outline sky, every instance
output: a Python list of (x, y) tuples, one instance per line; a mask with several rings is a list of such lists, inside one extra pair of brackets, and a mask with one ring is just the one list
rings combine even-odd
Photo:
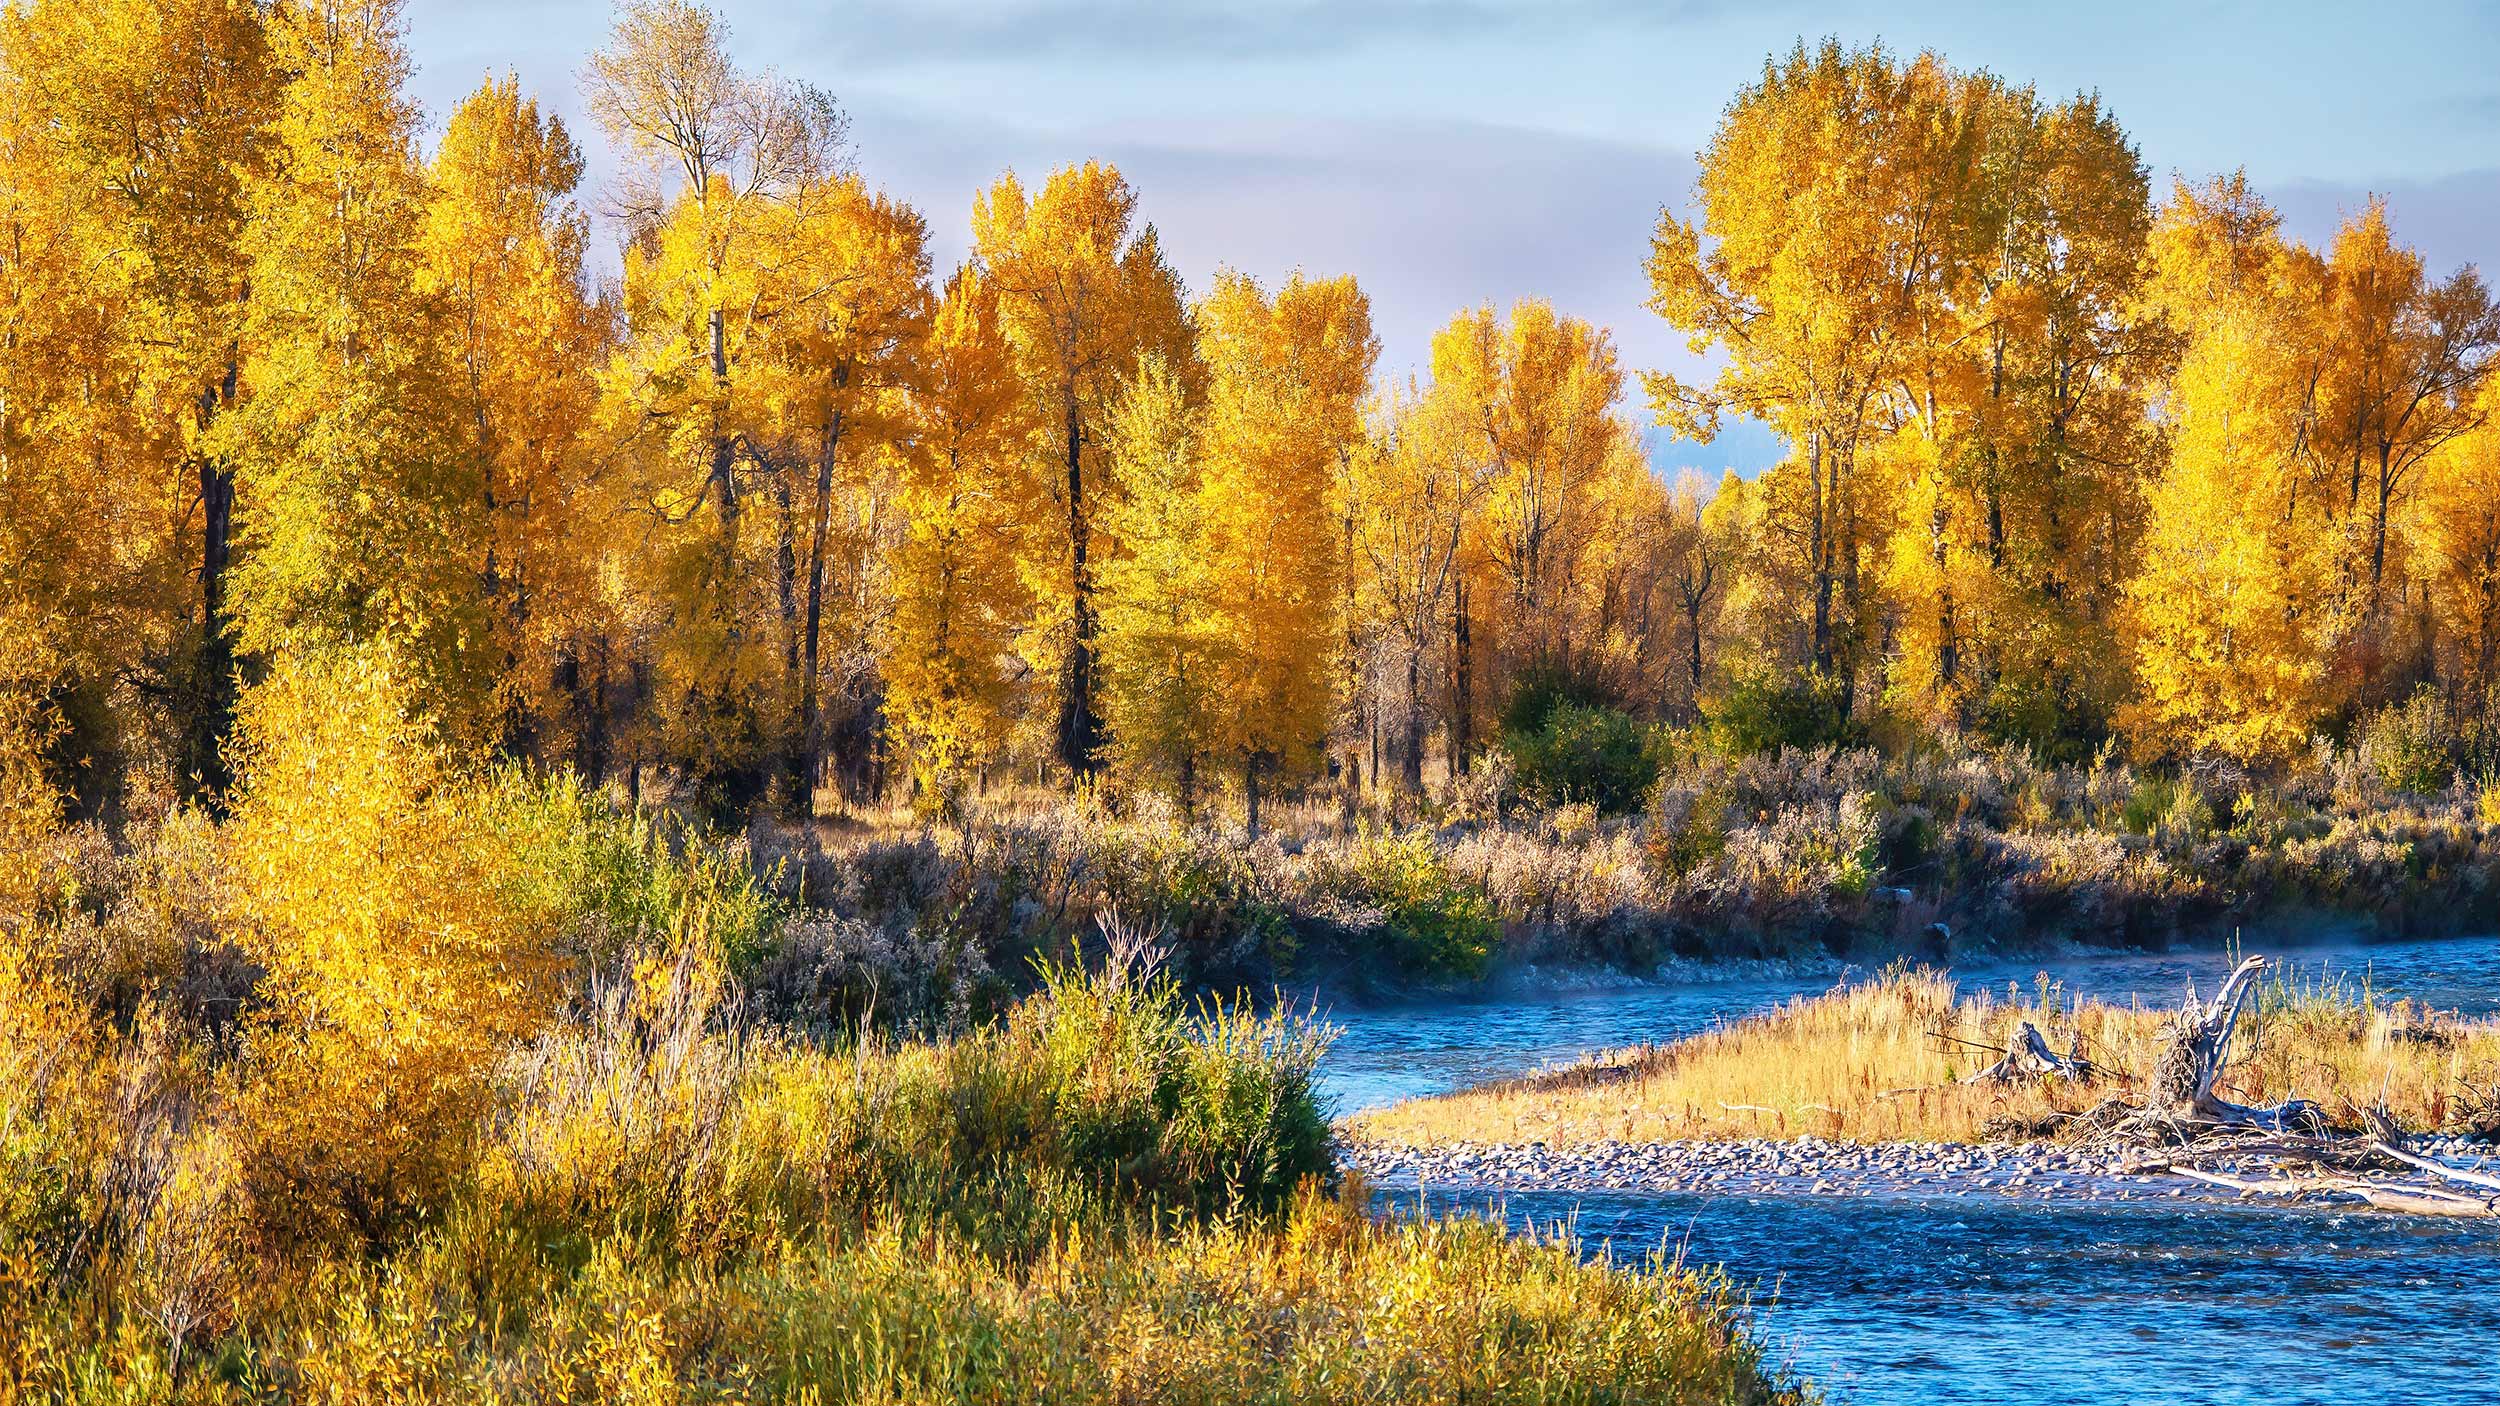
[[(1661, 209), (1685, 206), (1698, 150), (1732, 95), (1802, 36), (1939, 52), (1959, 68), (1984, 67), (2053, 96), (2097, 89), (2136, 141), (2157, 186), (2245, 167), (2297, 236), (2320, 244), (2371, 192), (2387, 195), (2397, 236), (2419, 247), (2436, 273), (2473, 261), (2500, 278), (2500, 0), (2415, 4), (2105, 0), (2090, 5), (1792, 3), (1770, 0), (827, 0), (809, 5), (717, 0), (738, 62), (825, 86), (845, 107), (863, 175), (925, 212), (940, 273), (964, 255), (973, 194), (1009, 167), (1030, 179), (1089, 156), (1116, 162), (1193, 290), (1227, 266), (1262, 277), (1353, 272), (1371, 296), (1385, 377), (1422, 373), (1432, 332), (1461, 308), (1537, 295), (1613, 331), (1627, 368), (1696, 369), (1681, 337), (1646, 310), (1641, 261)], [(563, 113), (587, 150), (593, 184), (614, 167), (594, 126), (578, 117), (577, 74), (608, 32), (609, 0), (411, 0), (406, 13), (418, 93), (436, 124), (483, 77), (508, 71)], [(1652, 440), (1660, 470), (1759, 471), (1780, 454), (1767, 430), (1736, 425), (1708, 445)]]

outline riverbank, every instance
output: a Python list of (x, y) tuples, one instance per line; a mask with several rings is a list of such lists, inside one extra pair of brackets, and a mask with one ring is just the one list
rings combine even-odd
[(992, 1018), (930, 1037), (776, 1016), (769, 983), (806, 920), (761, 887), (743, 857), (616, 812), (563, 779), (465, 770), (353, 677), (345, 690), (268, 684), (251, 730), (253, 778), (225, 820), (183, 811), (138, 845), (114, 851), (88, 830), (8, 852), (0, 881), (0, 1402), (259, 1403), (893, 1401), (1247, 1403), (1407, 1399), (1422, 1382), (1453, 1397), (1781, 1406), (1807, 1395), (1767, 1359), (1724, 1279), (1664, 1255), (1612, 1261), (1564, 1235), (1519, 1236), (1475, 1216), (1389, 1220), (1337, 1172), (1314, 1075), (1328, 1032), (1295, 1011), (1200, 1000), (1156, 965), (1154, 933), (1110, 927), (1086, 951), (1030, 967), (1032, 988)]
[[(476, 1074), (475, 1104), (415, 1107), (407, 1079), (382, 1078), (344, 1041), (268, 1046), (213, 1080), (166, 1029), (131, 1036), (88, 1018), (79, 992), (0, 945), (0, 1398), (14, 1402), (526, 1401), (1157, 1402), (1178, 1406), (1406, 1399), (1420, 1382), (1446, 1398), (1801, 1406), (1814, 1398), (1769, 1361), (1725, 1279), (1664, 1254), (1615, 1261), (1558, 1232), (1515, 1235), (1483, 1217), (1381, 1217), (1354, 1180), (1339, 1195), (1309, 1076), (1324, 1041), (1304, 1024), (1189, 1006), (1173, 985), (1132, 968), (1056, 971), (1000, 1025), (954, 1041), (827, 1048), (725, 1022), (696, 961), (648, 962)], [(388, 1122), (427, 1114), (415, 1136)]]
[(909, 1022), (994, 1010), (1016, 994), (1032, 954), (1063, 952), (1108, 912), (1156, 932), (1184, 982), (1218, 991), (1325, 986), (1341, 999), (1386, 1000), (1480, 991), (1526, 972), (1704, 973), (1756, 965), (1794, 969), (2221, 943), (2236, 933), (2290, 940), (2324, 931), (2392, 935), (2500, 929), (2500, 787), (2455, 782), (2435, 793), (2394, 787), (2365, 751), (2325, 751), (2280, 775), (2156, 773), (2116, 760), (2047, 768), (2016, 755), (1941, 745), (1897, 754), (1823, 748), (1732, 758), (1680, 755), (1632, 813), (1605, 817), (1585, 805), (1538, 806), (1506, 789), (1498, 766), (1429, 804), (1372, 798), (1277, 809), (1266, 832), (1183, 822), (1153, 801), (1003, 795), (944, 828), (892, 814), (838, 826), (788, 827), (760, 819), (744, 837), (749, 860), (786, 904), (790, 922), (762, 992), (797, 993), (837, 1019), (867, 1010)]

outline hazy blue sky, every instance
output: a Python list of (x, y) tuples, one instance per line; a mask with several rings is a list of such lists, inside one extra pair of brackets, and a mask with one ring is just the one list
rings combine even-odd
[[(2113, 0), (2084, 5), (1719, 3), (1712, 0), (849, 0), (802, 5), (721, 0), (739, 60), (828, 86), (852, 115), (860, 168), (929, 216), (942, 269), (961, 255), (972, 194), (1006, 166), (1030, 176), (1089, 154), (1119, 163), (1193, 288), (1222, 263), (1271, 277), (1293, 268), (1356, 272), (1371, 294), (1389, 371), (1420, 367), (1432, 330), (1461, 306), (1537, 293), (1613, 329), (1630, 366), (1683, 364), (1681, 341), (1644, 310), (1640, 261), (1660, 205), (1684, 201), (1694, 153), (1732, 92), (1801, 35), (1928, 49), (2057, 94), (2098, 88), (2137, 141), (2158, 185), (2244, 165), (2301, 236), (2320, 241), (2368, 191), (2389, 194), (2398, 231), (2442, 269), (2471, 260), (2500, 273), (2500, 3), (2328, 4)], [(407, 10), (420, 92), (436, 119), (485, 74), (510, 69), (571, 118), (576, 73), (607, 30), (608, 0), (414, 0)], [(1773, 451), (1762, 433), (1657, 449), (1660, 463), (1758, 468)], [(576, 122), (597, 174), (605, 165), (597, 132)]]

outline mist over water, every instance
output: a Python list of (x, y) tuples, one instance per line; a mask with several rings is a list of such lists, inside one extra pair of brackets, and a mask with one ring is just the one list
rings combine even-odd
[[(2221, 1403), (2458, 1402), (2500, 1399), (2500, 1233), (2477, 1223), (2197, 1200), (2019, 1201), (1992, 1192), (1959, 1197), (1904, 1193), (1858, 1199), (1606, 1191), (1504, 1194), (1425, 1188), (1427, 1205), (1502, 1214), (1515, 1226), (1570, 1221), (1589, 1247), (1633, 1259), (1679, 1245), (1694, 1263), (1721, 1265), (1756, 1304), (1756, 1323), (1782, 1359), (1838, 1400), (1879, 1406), (1974, 1403)], [(1834, 984), (1829, 972), (1790, 979), (1633, 983), (1331, 1012), (1346, 1030), (1322, 1074), (1341, 1112), (1512, 1074), (1612, 1046), (1676, 1038)], [(2250, 948), (2286, 958), (2305, 979), (2337, 978), (2468, 1015), (2500, 1014), (2500, 937)], [(1957, 963), (1964, 989), (2032, 985), (2043, 970), (2072, 993), (2172, 1006), (2191, 978), (2209, 994), (2230, 965), (2223, 952)], [(1379, 1192), (1382, 1206), (1412, 1211), (1418, 1194), (1411, 1188)]]

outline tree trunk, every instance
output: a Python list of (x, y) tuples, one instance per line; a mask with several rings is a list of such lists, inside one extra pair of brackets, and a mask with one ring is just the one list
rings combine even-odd
[(1835, 584), (1831, 541), (1831, 501), (1824, 478), (1826, 456), (1821, 432), (1809, 432), (1809, 470), (1812, 504), (1809, 526), (1809, 546), (1813, 576), (1811, 635), (1811, 654), (1817, 673), (1829, 674), (1832, 669), (1832, 597)]
[(2381, 459), (2374, 517), (2370, 582), (2373, 610), (2378, 602), (2384, 576), (2389, 516), (2393, 487), (2389, 469), (2387, 448), (2381, 448)]
[(611, 751), (610, 649), (608, 641), (603, 635), (596, 645), (596, 665), (590, 682), (587, 716), (583, 725), (579, 766), (586, 779), (595, 786), (603, 783), (612, 763)]
[[(226, 600), (227, 575), (230, 566), (236, 486), (232, 468), (213, 456), (201, 455), (195, 464), (203, 518), (200, 570), (201, 630), (179, 781), (186, 799), (203, 802), (213, 813), (222, 813), (224, 797), (232, 779), (224, 748), (233, 723), (238, 691), (236, 665)], [(221, 378), (201, 391), (198, 413), (201, 428), (206, 429), (236, 395), (238, 375), (236, 364), (230, 360)]]
[(1934, 563), (1938, 574), (1938, 675), (1941, 686), (1953, 684), (1958, 670), (1958, 646), (1955, 615), (1949, 575), (1948, 532), (1951, 518), (1940, 501), (1931, 516), (1931, 538)]
[(723, 559), (721, 565), (726, 585), (726, 574), (735, 571), (737, 530), (740, 507), (734, 478), (736, 445), (733, 435), (715, 433), (712, 443), (711, 475), (718, 494), (719, 544)]
[(1404, 788), (1410, 795), (1421, 796), (1423, 789), (1423, 764), (1425, 744), (1426, 712), (1422, 695), (1420, 648), (1410, 651), (1407, 670), (1406, 715), (1401, 743), (1401, 776)]
[(1059, 744), (1061, 759), (1078, 778), (1092, 778), (1098, 763), (1100, 721), (1094, 705), (1096, 624), (1089, 556), (1090, 527), (1085, 506), (1082, 461), (1082, 425), (1072, 396), (1066, 406), (1066, 467), (1071, 568), (1072, 636), (1063, 673)]
[[(735, 480), (736, 440), (724, 427), (726, 405), (714, 408), (716, 417), (711, 447), (711, 475), (718, 494), (722, 584), (724, 588), (736, 568), (737, 528), (739, 509)], [(728, 387), (724, 313), (718, 308), (711, 310), (708, 321), (711, 365), (717, 391), (725, 398)], [(733, 611), (729, 633), (733, 642), (742, 636), (742, 628)]]
[(1449, 768), (1453, 781), (1464, 772), (1467, 758), (1472, 748), (1472, 657), (1467, 584), (1461, 579), (1453, 591), (1452, 632), (1452, 704), (1449, 722)]
[(1688, 594), (1685, 606), (1685, 612), (1688, 629), (1688, 670), (1691, 708), (1697, 715), (1700, 709), (1703, 690), (1704, 668), (1701, 616), (1703, 601)]
[(2282, 1131), (2315, 1121), (2314, 1107), (2297, 1099), (2273, 1108), (2252, 1108), (2224, 1101), (2215, 1090), (2242, 1007), (2267, 959), (2253, 956), (2243, 959), (2211, 1002), (2187, 1001), (2174, 1025), (2171, 1042), (2158, 1057), (2153, 1077), (2153, 1110), (2183, 1124), (2231, 1125)]
[(1263, 754), (1253, 752), (1244, 756), (1244, 772), (1247, 834), (1254, 840), (1259, 837), (1261, 830), (1261, 775), (1263, 768)]
[(1366, 720), (1366, 731), (1370, 757), (1370, 773), (1374, 779), (1374, 785), (1379, 787), (1382, 768), (1381, 722), (1378, 709), (1373, 709)]
[(845, 421), (839, 410), (827, 420), (816, 472), (811, 517), (811, 539), (807, 580), (800, 681), (801, 700), (799, 738), (801, 787), (806, 806), (812, 814), (814, 788), (821, 782), (823, 769), (823, 733), (821, 721), (821, 680), (820, 657), (825, 568), (830, 527), (831, 492), (839, 440)]

